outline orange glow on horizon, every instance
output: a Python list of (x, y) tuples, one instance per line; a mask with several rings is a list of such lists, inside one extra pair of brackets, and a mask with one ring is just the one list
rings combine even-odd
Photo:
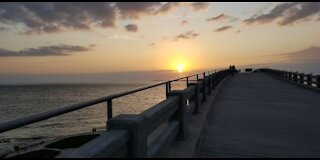
[(177, 42), (167, 41), (166, 41), (159, 44), (154, 49), (154, 53), (156, 61), (154, 61), (155, 63), (155, 67), (161, 70), (173, 70), (179, 72), (177, 73), (187, 72), (201, 68), (205, 67), (203, 64), (198, 62), (202, 62), (204, 57), (204, 53), (200, 47), (199, 44), (192, 41), (185, 40), (185, 41), (181, 40)]

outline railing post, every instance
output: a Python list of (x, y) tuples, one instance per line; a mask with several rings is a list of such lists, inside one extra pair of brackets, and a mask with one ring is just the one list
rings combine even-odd
[(130, 139), (128, 143), (128, 157), (131, 158), (146, 158), (147, 156), (147, 138), (146, 119), (144, 115), (119, 115), (107, 121), (107, 130), (117, 129), (121, 129), (126, 130), (129, 132), (129, 137)]
[(166, 82), (166, 97), (170, 96), (169, 95), (170, 90), (171, 92), (171, 82), (167, 81), (169, 82)]
[(307, 77), (307, 85), (312, 86), (312, 74), (308, 74)]
[(188, 88), (189, 81), (189, 77), (187, 77), (186, 80), (186, 85)]
[(320, 88), (320, 75), (318, 75), (317, 78), (316, 83), (317, 81), (317, 87)]
[(212, 74), (209, 74), (208, 77), (208, 94), (211, 95), (212, 85)]
[(299, 75), (299, 79), (301, 84), (304, 84), (304, 73), (300, 73)]
[(206, 82), (205, 71), (203, 74), (203, 97), (202, 101), (205, 102), (207, 98), (206, 87)]
[(215, 87), (215, 81), (216, 83), (215, 76), (217, 74), (214, 73), (211, 75), (212, 79), (212, 83), (211, 81), (212, 85), (212, 89), (216, 88)]
[(194, 101), (195, 101), (195, 108), (193, 112), (193, 114), (197, 114), (199, 111), (200, 102), (199, 99), (199, 88), (200, 88), (197, 82), (195, 83), (189, 83), (189, 86), (195, 86), (195, 93), (192, 97), (191, 100)]
[(216, 85), (219, 83), (220, 79), (220, 72), (218, 72), (220, 71), (216, 72)]
[(188, 136), (188, 127), (187, 110), (187, 99), (184, 91), (182, 90), (178, 90), (180, 91), (173, 91), (169, 93), (171, 97), (172, 96), (178, 96), (179, 98), (179, 108), (173, 115), (170, 119), (170, 121), (175, 120), (179, 121), (179, 132), (176, 138), (176, 140), (185, 140)]
[(294, 82), (298, 82), (297, 76), (297, 72), (294, 72), (293, 74), (293, 78)]
[(113, 114), (112, 116), (112, 99), (108, 99), (107, 102), (107, 118), (108, 120), (112, 118)]
[(290, 77), (287, 79), (291, 81), (292, 79), (292, 72), (288, 72), (288, 76)]

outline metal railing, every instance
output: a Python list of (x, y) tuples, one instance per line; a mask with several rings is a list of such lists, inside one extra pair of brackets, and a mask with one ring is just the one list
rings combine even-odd
[(269, 73), (270, 74), (278, 78), (284, 79), (289, 81), (294, 82), (303, 86), (311, 87), (312, 88), (316, 88), (320, 89), (320, 75), (307, 74), (303, 73), (286, 71), (281, 70), (267, 69), (259, 69), (260, 71)]
[[(122, 92), (107, 96), (106, 96), (91, 100), (66, 106), (40, 113), (23, 117), (16, 119), (3, 122), (0, 123), (0, 133), (15, 129), (26, 125), (34, 123), (54, 117), (71, 112), (77, 110), (95, 105), (101, 103), (106, 102), (107, 104), (107, 116), (109, 120), (113, 117), (112, 102), (113, 99), (121, 97), (138, 92), (159, 86), (164, 85), (166, 85), (166, 97), (168, 97), (169, 93), (171, 90), (171, 83), (174, 82), (185, 79), (188, 87), (190, 80), (191, 77), (196, 77), (196, 81), (197, 81), (201, 80), (198, 78), (202, 75), (203, 79), (205, 79), (207, 73), (208, 76), (218, 72), (221, 70), (212, 70), (210, 71), (204, 72), (187, 76), (171, 80), (153, 84), (141, 87), (127, 91)], [(205, 86), (205, 81), (204, 84)]]
[[(211, 103), (213, 97), (210, 91), (215, 89), (216, 86), (226, 77), (231, 73), (229, 70), (222, 70), (212, 74), (204, 75), (203, 79), (199, 79), (199, 76), (197, 82), (187, 82), (187, 87), (182, 90), (174, 90), (169, 92), (165, 100), (162, 101), (151, 107), (139, 114), (124, 114), (118, 115), (107, 121), (107, 131), (92, 141), (76, 149), (62, 158), (107, 158), (111, 157), (126, 158), (143, 158), (166, 157), (174, 140), (182, 141), (188, 139), (190, 125), (189, 125), (192, 115), (201, 115), (205, 105)], [(208, 103), (205, 97), (207, 96), (211, 99)], [(121, 133), (123, 135), (117, 135)]]

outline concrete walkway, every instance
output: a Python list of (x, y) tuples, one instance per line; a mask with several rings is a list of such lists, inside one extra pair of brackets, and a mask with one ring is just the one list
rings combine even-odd
[(261, 73), (244, 73), (236, 75), (225, 82), (216, 100), (213, 104), (206, 129), (206, 137), (198, 157), (296, 157), (320, 157), (320, 94), (271, 77)]

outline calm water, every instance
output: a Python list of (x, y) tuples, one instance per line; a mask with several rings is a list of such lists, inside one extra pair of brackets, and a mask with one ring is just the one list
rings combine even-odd
[[(28, 115), (42, 112), (59, 107), (92, 99), (116, 93), (130, 89), (142, 86), (147, 84), (88, 84), (82, 85), (78, 84), (74, 85), (64, 84), (66, 85), (20, 85), (0, 86), (0, 122)], [(32, 141), (53, 139), (58, 137), (82, 133), (91, 132), (92, 128), (104, 129), (106, 125), (106, 103), (102, 103), (96, 105), (53, 118), (37, 123), (29, 125), (24, 127), (0, 134), (0, 155), (6, 152), (13, 150), (13, 145), (18, 145), (23, 147), (26, 143)], [(113, 100), (113, 115), (117, 115), (121, 113), (126, 114), (135, 114), (140, 113), (146, 109), (160, 102), (165, 99), (165, 86), (160, 86), (151, 89), (126, 96)], [(181, 89), (185, 87), (184, 83), (180, 82), (171, 85), (173, 89)]]

